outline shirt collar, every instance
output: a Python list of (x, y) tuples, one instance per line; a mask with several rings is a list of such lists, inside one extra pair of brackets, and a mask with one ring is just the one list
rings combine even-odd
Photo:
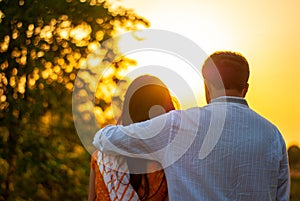
[(210, 103), (222, 102), (226, 102), (237, 103), (242, 104), (248, 106), (248, 104), (246, 100), (244, 98), (232, 96), (222, 96), (211, 100)]

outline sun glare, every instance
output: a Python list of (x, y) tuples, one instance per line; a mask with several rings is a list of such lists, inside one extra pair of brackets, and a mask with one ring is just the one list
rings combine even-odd
[(125, 79), (132, 80), (139, 76), (146, 74), (152, 75), (157, 77), (163, 81), (167, 86), (172, 94), (178, 101), (182, 109), (203, 105), (205, 100), (204, 99), (203, 85), (202, 78), (197, 70), (181, 59), (173, 55), (167, 53), (154, 51), (143, 51), (130, 54), (125, 56), (137, 61), (137, 66), (132, 66), (128, 68), (127, 72), (123, 74)]

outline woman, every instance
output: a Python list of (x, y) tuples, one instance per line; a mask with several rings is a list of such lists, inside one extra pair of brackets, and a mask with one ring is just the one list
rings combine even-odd
[[(91, 163), (89, 200), (106, 201), (110, 199), (121, 200), (140, 200), (161, 201), (168, 200), (167, 183), (163, 170), (153, 172), (153, 166), (156, 171), (159, 164), (153, 161), (118, 156), (118, 159), (114, 156), (105, 155), (96, 151), (92, 156)], [(131, 83), (127, 90), (125, 95), (122, 113), (119, 122), (124, 125), (128, 125), (132, 123), (144, 121), (175, 109), (171, 96), (167, 88), (162, 81), (155, 77), (146, 75), (137, 78)], [(121, 166), (123, 170), (128, 168), (130, 174), (129, 178), (126, 173), (112, 171), (105, 164), (112, 162), (116, 159)], [(94, 162), (98, 160), (98, 166), (96, 162)]]

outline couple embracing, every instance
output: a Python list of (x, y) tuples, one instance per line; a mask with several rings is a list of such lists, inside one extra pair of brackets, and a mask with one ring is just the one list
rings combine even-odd
[[(280, 132), (274, 125), (251, 109), (245, 99), (248, 88), (249, 68), (248, 62), (241, 54), (225, 51), (214, 53), (207, 58), (202, 67), (202, 73), (204, 80), (207, 104), (203, 107), (197, 107), (184, 110), (176, 110), (170, 94), (166, 87), (158, 78), (146, 75), (138, 78), (132, 82), (125, 95), (123, 109), (119, 125), (109, 125), (96, 133), (93, 143), (97, 150), (92, 157), (92, 164), (95, 170), (91, 169), (91, 174), (99, 175), (91, 180), (89, 200), (180, 200), (184, 201), (201, 200), (211, 201), (215, 200), (226, 201), (236, 200), (247, 201), (289, 200), (289, 194), (290, 186), (288, 161), (285, 142)], [(94, 187), (94, 181), (99, 183)]]

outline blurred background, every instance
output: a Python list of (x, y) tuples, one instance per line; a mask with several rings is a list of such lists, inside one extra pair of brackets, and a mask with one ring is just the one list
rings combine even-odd
[[(176, 32), (194, 41), (209, 55), (217, 50), (231, 50), (241, 52), (249, 61), (251, 70), (250, 81), (250, 89), (247, 98), (251, 107), (277, 125), (281, 131), (287, 143), (292, 177), (291, 201), (300, 200), (300, 142), (299, 133), (300, 107), (296, 105), (300, 102), (299, 87), (300, 18), (300, 2), (296, 0), (278, 2), (270, 1), (240, 1), (236, 0), (224, 1), (188, 0), (184, 1), (158, 0), (147, 1), (135, 0), (110, 1), (98, 0), (59, 0), (53, 1), (31, 0), (0, 0), (0, 156), (0, 200), (87, 200), (88, 185), (90, 166), (90, 151), (85, 147), (86, 140), (91, 140), (89, 125), (94, 121), (101, 127), (116, 121), (127, 82), (119, 82), (127, 72), (143, 67), (147, 59), (138, 55), (129, 55), (115, 60), (115, 55), (120, 54), (120, 47), (116, 44), (102, 44), (106, 40), (123, 33), (140, 29), (154, 28)], [(87, 127), (87, 139), (82, 139), (74, 125), (74, 119)], [(179, 104), (185, 107), (198, 106), (184, 101)], [(80, 102), (84, 99), (93, 99), (90, 103)], [(195, 89), (203, 93), (202, 88), (197, 85)], [(149, 66), (144, 72), (154, 72)], [(197, 105), (205, 104), (203, 100), (198, 100)], [(74, 96), (74, 87), (79, 91)], [(77, 103), (72, 109), (72, 101)], [(99, 57), (106, 58), (99, 61)]]

